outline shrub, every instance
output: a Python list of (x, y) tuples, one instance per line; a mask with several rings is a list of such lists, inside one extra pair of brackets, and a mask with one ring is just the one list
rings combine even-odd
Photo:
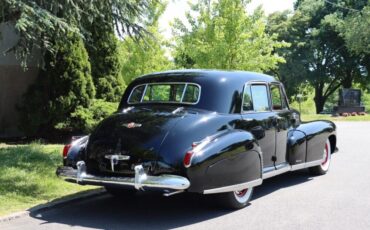
[(119, 101), (126, 87), (125, 83), (121, 74), (121, 67), (119, 53), (118, 40), (113, 32), (101, 30), (100, 28), (91, 28), (93, 34), (91, 43), (85, 43), (89, 54), (92, 72), (93, 79), (96, 89), (96, 98), (106, 100), (106, 101), (117, 102)]
[[(19, 107), (21, 114), (20, 123), (20, 127), (27, 135), (38, 136), (49, 136), (57, 132), (59, 128), (57, 125), (67, 119), (80, 108), (86, 108), (90, 106), (90, 101), (94, 98), (95, 90), (92, 79), (91, 74), (90, 64), (88, 60), (88, 55), (83, 42), (80, 38), (74, 35), (69, 35), (69, 43), (64, 43), (56, 41), (54, 45), (55, 54), (47, 53), (45, 56), (45, 68), (40, 71), (38, 78), (32, 86), (31, 86), (23, 97), (23, 102)], [(68, 131), (72, 131), (72, 127), (62, 127)]]
[(91, 132), (96, 125), (102, 120), (110, 115), (116, 111), (118, 107), (118, 103), (110, 102), (105, 101), (100, 99), (97, 99), (92, 102), (90, 107), (86, 108), (87, 107), (78, 106), (75, 111), (72, 113), (70, 118), (66, 121), (57, 125), (61, 127), (71, 127), (75, 130), (79, 130), (82, 132), (87, 133)]

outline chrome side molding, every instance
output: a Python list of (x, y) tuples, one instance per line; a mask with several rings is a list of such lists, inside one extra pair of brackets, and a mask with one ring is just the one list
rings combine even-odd
[(288, 163), (283, 163), (276, 166), (267, 167), (263, 169), (262, 179), (259, 179), (244, 183), (228, 186), (211, 189), (205, 190), (202, 192), (205, 194), (221, 193), (226, 192), (230, 192), (240, 190), (257, 186), (261, 184), (262, 184), (263, 180), (272, 177), (285, 173), (289, 171), (293, 171), (318, 165), (322, 164), (322, 160), (316, 160), (318, 161), (313, 161), (295, 165), (291, 165)]
[(291, 167), (291, 171), (294, 171), (302, 169), (311, 167), (319, 165), (324, 161), (322, 160), (317, 160), (315, 161), (307, 162), (299, 164), (293, 165)]
[(265, 168), (263, 171), (262, 178), (265, 179), (276, 176), (277, 175), (282, 174), (286, 172), (291, 171), (291, 166), (287, 163), (283, 163), (277, 167), (277, 169), (270, 170), (270, 168), (276, 168), (274, 167), (269, 167), (269, 168), (265, 170)]
[(254, 187), (262, 184), (262, 179), (258, 179), (248, 182), (234, 185), (217, 188), (205, 190), (202, 192), (205, 194), (222, 193), (227, 192), (231, 192), (241, 190), (248, 188)]

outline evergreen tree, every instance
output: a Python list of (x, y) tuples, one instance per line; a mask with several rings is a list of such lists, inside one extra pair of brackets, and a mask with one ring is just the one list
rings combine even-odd
[[(46, 1), (32, 0), (0, 0), (0, 23), (13, 23), (19, 36), (19, 42), (8, 51), (15, 51), (16, 57), (20, 59), (24, 65), (33, 48), (39, 49), (43, 53), (47, 51), (52, 52), (55, 38), (68, 44), (68, 38), (67, 34), (74, 33), (89, 42), (90, 38), (88, 31), (89, 24), (94, 24), (96, 18), (100, 18), (99, 26), (115, 28), (119, 36), (138, 34), (143, 30), (141, 24), (145, 19), (148, 6), (154, 0), (132, 0), (128, 1), (116, 0), (105, 1), (67, 0), (50, 0)], [(1, 39), (1, 30), (0, 32), (0, 41)]]
[(113, 31), (113, 27), (105, 27), (100, 23), (98, 18), (90, 28), (91, 38), (91, 42), (85, 43), (89, 54), (91, 66), (91, 71), (95, 87), (96, 87), (96, 98), (105, 100), (107, 101), (116, 102), (120, 100), (125, 88), (125, 84), (121, 75), (121, 69), (118, 40)]
[(73, 131), (72, 128), (65, 125), (69, 123), (71, 113), (74, 113), (78, 106), (87, 107), (90, 105), (90, 100), (94, 98), (95, 94), (95, 90), (91, 75), (90, 64), (88, 60), (88, 55), (83, 42), (79, 36), (69, 34), (67, 43), (58, 41), (53, 45), (54, 54), (48, 52), (45, 57), (45, 69), (41, 70), (38, 78), (34, 84), (29, 88), (28, 92), (24, 95), (23, 102), (19, 109), (21, 110), (21, 127), (28, 135), (47, 136), (49, 137), (59, 129)]

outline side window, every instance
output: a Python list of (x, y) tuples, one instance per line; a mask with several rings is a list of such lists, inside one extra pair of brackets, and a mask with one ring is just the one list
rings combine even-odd
[(286, 102), (284, 97), (283, 96), (280, 85), (274, 84), (270, 86), (271, 97), (272, 107), (273, 110), (282, 110), (287, 108)]
[(250, 85), (246, 85), (244, 90), (243, 99), (243, 111), (253, 111), (253, 106), (252, 102), (251, 89)]
[(251, 88), (252, 102), (254, 111), (259, 112), (269, 111), (269, 106), (268, 91), (266, 85), (252, 85)]
[(184, 97), (182, 102), (189, 103), (194, 103), (198, 101), (199, 93), (199, 88), (197, 86), (193, 85), (187, 85), (186, 91), (185, 92)]
[(129, 103), (137, 103), (141, 101), (141, 98), (145, 88), (145, 85), (141, 85), (143, 86), (136, 87), (132, 92), (129, 99)]

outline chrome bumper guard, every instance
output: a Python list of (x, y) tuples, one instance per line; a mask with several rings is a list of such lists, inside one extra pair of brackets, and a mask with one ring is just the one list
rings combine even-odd
[(135, 177), (113, 177), (99, 176), (91, 175), (86, 173), (86, 165), (84, 161), (78, 161), (77, 164), (77, 170), (70, 167), (63, 166), (58, 168), (56, 172), (57, 176), (58, 176), (69, 182), (81, 184), (91, 184), (112, 185), (116, 185), (131, 186), (138, 190), (144, 190), (144, 188), (155, 188), (177, 190), (185, 190), (190, 186), (190, 182), (187, 178), (175, 175), (170, 175), (166, 174), (157, 176), (150, 176), (146, 174), (144, 169), (142, 165), (135, 166)]

